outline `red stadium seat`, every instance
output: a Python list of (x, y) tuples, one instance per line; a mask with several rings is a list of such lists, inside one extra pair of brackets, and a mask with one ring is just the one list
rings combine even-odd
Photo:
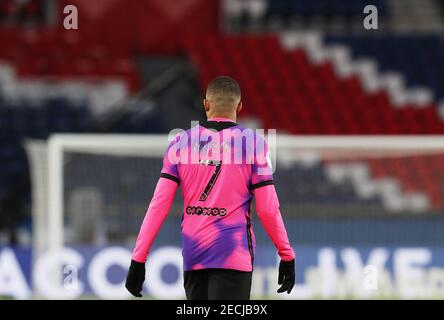
[[(382, 91), (372, 94), (366, 93), (357, 78), (338, 79), (329, 63), (313, 65), (302, 50), (287, 51), (279, 46), (277, 37), (265, 35), (212, 36), (196, 39), (189, 37), (186, 42), (187, 52), (192, 62), (196, 64), (201, 71), (201, 83), (203, 88), (211, 78), (221, 74), (229, 74), (237, 78), (244, 88), (244, 101), (258, 101), (257, 96), (267, 104), (270, 113), (266, 113), (255, 103), (244, 109), (244, 115), (259, 115), (264, 124), (271, 124), (292, 133), (309, 134), (427, 134), (444, 133), (444, 122), (439, 118), (433, 105), (419, 109), (407, 106), (400, 108), (391, 105), (386, 92)], [(289, 112), (274, 112), (279, 108), (285, 108)], [(305, 110), (312, 110), (309, 115)]]

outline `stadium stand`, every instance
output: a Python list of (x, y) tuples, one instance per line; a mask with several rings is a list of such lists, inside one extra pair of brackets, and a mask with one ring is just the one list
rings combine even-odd
[(41, 24), (44, 20), (44, 12), (45, 0), (27, 0), (23, 1), (11, 0), (4, 0), (0, 2), (0, 25), (36, 24)]
[[(191, 58), (199, 67), (202, 86), (223, 70), (239, 79), (245, 89), (244, 101), (249, 107), (245, 112), (251, 115), (258, 115), (266, 127), (271, 127), (275, 123), (279, 123), (281, 128), (296, 134), (435, 134), (444, 132), (444, 122), (439, 116), (436, 105), (431, 103), (420, 108), (411, 107), (408, 103), (396, 107), (392, 102), (387, 91), (382, 89), (371, 93), (366, 92), (358, 77), (352, 75), (345, 78), (337, 76), (333, 65), (327, 60), (322, 63), (313, 63), (305, 50), (297, 49), (288, 51), (281, 46), (276, 36), (246, 36), (226, 36), (189, 39), (188, 48)], [(271, 106), (281, 112), (270, 112)]]
[[(405, 78), (408, 86), (424, 86), (430, 88), (434, 92), (437, 99), (443, 99), (444, 89), (444, 84), (442, 80), (442, 75), (444, 72), (444, 64), (442, 63), (444, 55), (444, 46), (442, 37), (438, 35), (423, 35), (419, 36), (393, 35), (379, 35), (375, 36), (326, 36), (326, 44), (340, 43), (345, 44), (352, 50), (354, 58), (371, 58), (377, 61), (379, 66), (382, 71), (396, 71), (402, 74)], [(430, 61), (437, 61), (431, 65)]]
[(433, 207), (442, 209), (444, 206), (444, 190), (442, 186), (443, 177), (441, 169), (444, 163), (444, 158), (440, 155), (436, 155), (432, 156), (427, 156), (402, 158), (398, 159), (370, 160), (368, 163), (373, 177), (380, 177), (387, 176), (387, 172), (394, 172), (397, 179), (402, 185), (403, 189), (407, 192), (413, 192), (422, 191), (426, 193), (430, 199), (431, 205)]
[[(254, 119), (266, 128), (277, 128), (282, 132), (305, 135), (444, 134), (444, 113), (440, 103), (444, 99), (443, 64), (444, 51), (443, 38), (439, 33), (408, 35), (397, 32), (418, 19), (418, 30), (441, 30), (442, 25), (433, 20), (439, 2), (428, 1), (420, 10), (411, 1), (400, 10), (399, 1), (321, 0), (282, 1), (276, 0), (224, 1), (224, 11), (227, 15), (223, 31), (217, 30), (212, 7), (207, 1), (169, 24), (170, 15), (160, 15), (160, 8), (145, 10), (155, 17), (141, 19), (140, 12), (133, 12), (135, 18), (149, 22), (136, 24), (123, 17), (122, 4), (108, 14), (119, 26), (117, 34), (103, 32), (109, 25), (102, 21), (96, 25), (91, 21), (85, 21), (87, 32), (71, 33), (47, 26), (35, 29), (24, 29), (10, 24), (11, 17), (21, 16), (25, 21), (42, 19), (41, 1), (29, 1), (26, 6), (18, 8), (12, 0), (0, 1), (0, 24), (8, 26), (0, 28), (0, 162), (5, 169), (0, 174), (0, 203), (11, 203), (9, 193), (22, 184), (23, 198), (29, 198), (29, 174), (22, 143), (25, 138), (45, 139), (53, 132), (96, 132), (163, 133), (184, 123), (184, 119), (204, 117), (199, 107), (202, 91), (210, 79), (222, 73), (236, 77), (243, 88), (245, 107), (242, 120)], [(369, 208), (360, 213), (418, 211), (429, 213), (442, 210), (444, 192), (440, 183), (444, 177), (436, 174), (444, 159), (438, 155), (425, 160), (412, 158), (383, 160), (363, 160), (358, 163), (327, 163), (320, 161), (309, 168), (296, 164), (277, 173), (276, 179), (284, 185), (298, 180), (295, 189), (281, 189), (283, 206), (302, 208), (307, 213), (322, 212), (334, 215), (353, 212), (353, 203)], [(360, 197), (353, 184), (345, 178), (337, 185), (337, 173), (352, 177), (357, 170), (366, 170), (368, 185), (391, 174), (399, 189), (387, 198), (384, 184), (367, 197)], [(371, 36), (354, 31), (362, 29), (362, 7), (367, 4), (377, 5), (386, 32)], [(314, 36), (307, 32), (277, 34), (269, 31), (291, 29), (303, 30), (314, 25), (322, 26), (321, 30), (334, 32)], [(168, 90), (156, 89), (158, 74), (172, 74), (173, 80), (166, 80)], [(208, 10), (198, 22), (191, 19), (197, 9)], [(161, 29), (156, 38), (145, 31), (155, 27)], [(6, 223), (13, 226), (24, 216), (16, 214), (17, 219)], [(163, 19), (169, 27), (164, 29), (157, 26)], [(308, 208), (308, 203), (317, 203), (318, 207)], [(349, 203), (348, 210), (340, 204)], [(186, 29), (181, 27), (192, 20)], [(125, 109), (121, 115), (116, 109)], [(403, 204), (394, 208), (394, 202)]]
[(245, 1), (233, 0), (224, 1), (224, 12), (230, 17), (225, 26), (227, 30), (239, 32), (251, 30), (272, 30), (295, 29), (327, 30), (331, 31), (358, 30), (361, 24), (363, 9), (366, 5), (372, 5), (377, 6), (379, 15), (382, 23), (388, 16), (387, 0), (362, 1), (360, 0), (347, 0), (343, 1), (339, 0), (303, 0), (299, 1), (285, 0), (249, 0)]

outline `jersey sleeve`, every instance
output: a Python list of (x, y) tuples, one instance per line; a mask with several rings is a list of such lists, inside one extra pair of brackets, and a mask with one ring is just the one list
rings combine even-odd
[(178, 160), (180, 156), (179, 152), (180, 136), (178, 135), (168, 146), (163, 157), (163, 163), (160, 176), (174, 181), (178, 184), (180, 184), (180, 180), (178, 168)]
[(261, 223), (275, 246), (281, 259), (285, 261), (289, 261), (295, 259), (295, 254), (290, 244), (283, 220), (279, 208), (279, 202), (274, 185), (268, 185), (254, 189), (254, 194), (256, 202), (256, 210)]
[(270, 152), (267, 144), (264, 138), (256, 134), (255, 138), (255, 142), (253, 160), (252, 168), (251, 185), (252, 190), (268, 185), (273, 185), (273, 171)]
[(169, 145), (163, 157), (163, 165), (161, 171), (160, 177), (158, 181), (151, 201), (146, 212), (145, 217), (141, 226), (132, 256), (132, 259), (138, 262), (144, 263), (146, 260), (152, 244), (160, 229), (172, 205), (175, 194), (179, 186), (180, 182), (178, 170), (178, 159), (175, 154), (179, 141), (179, 137), (176, 137)]
[(262, 136), (256, 136), (254, 163), (252, 167), (252, 183), (251, 188), (256, 201), (256, 210), (260, 221), (276, 248), (281, 259), (285, 261), (289, 261), (295, 258), (294, 252), (290, 244), (282, 217), (279, 208), (279, 203), (273, 180), (273, 170), (270, 152), (267, 144)]
[(178, 184), (170, 179), (161, 178), (160, 177), (155, 189), (153, 197), (150, 203), (141, 227), (139, 233), (134, 250), (133, 249), (132, 259), (138, 262), (144, 263), (146, 260), (152, 244), (160, 229), (172, 205), (176, 191), (178, 188)]

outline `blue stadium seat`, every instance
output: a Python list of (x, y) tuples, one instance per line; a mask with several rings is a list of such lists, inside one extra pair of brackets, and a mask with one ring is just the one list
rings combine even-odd
[(329, 16), (333, 15), (352, 16), (361, 15), (365, 6), (368, 5), (375, 5), (378, 9), (378, 14), (383, 15), (387, 13), (385, 0), (299, 0), (295, 1), (291, 0), (268, 0), (269, 7), (268, 8), (269, 14), (286, 16), (290, 15), (319, 16)]
[(375, 197), (370, 199), (360, 199), (355, 193), (351, 185), (346, 183), (339, 185), (333, 185), (327, 178), (324, 172), (325, 168), (320, 164), (307, 168), (295, 164), (288, 168), (281, 168), (275, 172), (275, 178), (277, 186), (293, 186), (293, 188), (282, 188), (278, 190), (282, 203), (293, 203), (296, 205), (312, 204), (331, 205), (339, 205), (344, 204), (351, 205), (355, 204), (364, 205), (377, 204), (381, 201)]
[(438, 99), (438, 101), (444, 99), (444, 81), (442, 80), (444, 76), (444, 45), (442, 37), (434, 35), (408, 36), (386, 35), (381, 35), (377, 36), (327, 36), (325, 41), (329, 44), (343, 43), (351, 47), (355, 59), (365, 57), (376, 59), (381, 71), (396, 71), (404, 75), (408, 86), (424, 86), (430, 88)]

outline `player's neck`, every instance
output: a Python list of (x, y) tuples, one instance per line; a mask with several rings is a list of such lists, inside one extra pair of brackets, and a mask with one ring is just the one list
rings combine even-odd
[(229, 121), (236, 122), (236, 118), (237, 118), (235, 114), (234, 115), (220, 114), (210, 114), (212, 115), (208, 115), (207, 118), (208, 121)]

